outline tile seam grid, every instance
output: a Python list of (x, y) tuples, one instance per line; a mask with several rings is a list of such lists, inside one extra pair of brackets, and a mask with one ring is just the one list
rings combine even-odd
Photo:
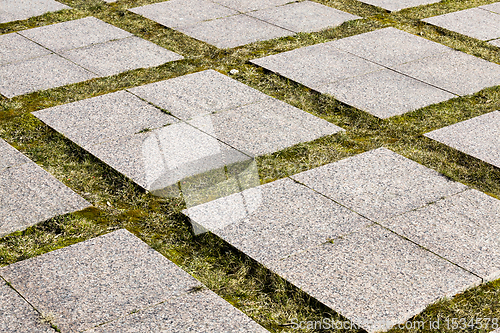
[[(187, 295), (205, 290), (210, 290), (212, 293), (213, 291), (197, 280), (199, 282), (199, 286), (203, 286), (203, 289), (199, 291), (192, 291), (188, 290), (177, 295), (173, 295), (157, 303), (146, 306), (140, 309), (136, 309), (133, 311), (119, 316), (115, 318), (105, 322), (101, 323), (89, 328), (83, 330), (82, 332), (84, 332), (115, 322), (128, 317), (134, 314), (144, 312), (148, 310), (163, 304), (168, 301), (171, 300), (186, 296)], [(180, 266), (176, 266), (181, 270)], [(216, 296), (220, 297), (217, 293)]]
[(241, 11), (237, 9), (224, 4), (219, 3), (213, 0), (208, 0), (213, 3), (221, 6), (235, 11), (239, 13), (240, 14), (244, 14), (266, 9), (275, 8), (293, 3), (298, 3), (303, 1), (297, 0), (289, 0), (291, 1), (280, 5), (274, 5), (270, 7), (266, 7), (261, 9), (257, 9), (244, 11)]
[[(42, 315), (42, 312), (35, 308), (33, 304), (26, 299), (14, 286), (1, 275), (0, 276), (0, 283), (2, 282), (1, 280), (12, 290), (23, 300), (37, 313), (39, 317)], [(51, 326), (53, 325), (48, 324), (55, 333), (57, 331)], [(1, 267), (0, 268), (2, 268), (9, 267), (7, 266), (9, 265)]]
[[(65, 57), (57, 52), (53, 51), (42, 45), (33, 40), (21, 35), (21, 36), (42, 47), (50, 51), (51, 53), (49, 55), (51, 54), (56, 55), (65, 60), (75, 65), (80, 68), (81, 68), (90, 73), (95, 75), (97, 77), (95, 78), (104, 77), (99, 74), (94, 72), (71, 60)], [(38, 59), (43, 57), (48, 55), (46, 55), (38, 57), (32, 58), (30, 59)], [(53, 87), (51, 88), (45, 89), (45, 90), (57, 88), (58, 87)], [(25, 62), (23, 61), (19, 61), (18, 63)], [(69, 51), (71, 50), (67, 50), (65, 51)], [(94, 78), (89, 79), (90, 80)]]
[[(462, 97), (463, 96), (453, 92), (424, 81), (413, 77), (407, 74), (401, 72), (389, 66), (381, 64), (376, 62), (357, 55), (348, 51), (338, 48), (332, 45), (327, 45), (336, 49), (350, 54), (364, 60), (368, 61), (372, 63), (383, 67), (384, 68), (417, 81), (445, 92), (449, 93), (458, 97)], [(458, 52), (463, 52), (456, 50), (452, 49), (451, 51), (445, 51), (437, 55), (424, 57), (413, 60), (395, 65), (398, 66), (415, 62), (425, 59), (434, 58), (438, 56), (443, 55), (447, 53)], [(330, 82), (324, 85), (319, 86), (318, 89), (322, 87), (326, 87), (328, 85), (348, 80), (375, 72), (377, 71), (372, 71), (359, 75), (358, 75), (344, 79)]]
[[(500, 15), (500, 13), (489, 10), (490, 9), (482, 8), (483, 7), (491, 4), (486, 4), (488, 5), (483, 5), (476, 7), (472, 7), (475, 8), (476, 8), (484, 10), (488, 12), (493, 13), (499, 15)], [(491, 3), (494, 4), (496, 3)], [(471, 9), (473, 8), (468, 8)], [(454, 11), (453, 13), (455, 13)]]
[[(341, 206), (358, 215), (383, 228), (400, 237), (416, 245), (420, 248), (435, 255), (436, 256), (467, 272), (481, 279), (482, 283), (487, 282), (484, 278), (453, 262), (445, 258), (429, 249), (402, 235), (388, 228), (381, 224), (385, 219), (378, 222), (340, 203), (324, 194), (323, 194), (308, 186), (292, 178), (293, 176), (286, 177), (291, 179), (297, 183), (306, 187), (317, 193)], [(412, 211), (426, 207), (436, 203), (447, 198), (457, 195), (471, 189), (467, 187), (467, 189), (449, 196), (445, 197), (411, 210)], [(321, 244), (316, 246), (312, 246), (311, 249), (316, 248), (325, 244), (329, 242), (325, 242)], [(407, 212), (390, 217), (393, 218), (408, 213)], [(332, 240), (339, 239), (343, 236), (338, 236), (331, 239)], [(296, 254), (294, 253), (288, 256), (289, 257), (293, 256)], [(287, 257), (278, 259), (282, 260)], [(352, 234), (353, 232), (347, 234)], [(347, 235), (343, 235), (344, 237)]]
[[(55, 52), (40, 44), (20, 34), (19, 31), (15, 31), (17, 32), (12, 32), (15, 34), (33, 43), (34, 43), (48, 51), (49, 51), (49, 54), (47, 54), (35, 56), (21, 60), (17, 60), (13, 61), (0, 65), (0, 67), (2, 67), (8, 65), (20, 63), (25, 62), (25, 61), (39, 58), (52, 54), (56, 54)], [(0, 36), (9, 35), (7, 34), (2, 34)]]

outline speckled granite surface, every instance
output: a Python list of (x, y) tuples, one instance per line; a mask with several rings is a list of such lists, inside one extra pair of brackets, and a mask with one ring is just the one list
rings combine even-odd
[(28, 227), (56, 216), (84, 209), (90, 206), (88, 202), (74, 192), (0, 138), (0, 235), (5, 235)]
[(209, 332), (228, 332), (233, 331), (244, 332), (246, 328), (264, 333), (264, 329), (216, 295), (206, 290), (196, 291), (204, 287), (195, 279), (125, 229), (122, 229), (105, 235), (1, 268), (0, 275), (7, 281), (31, 304), (40, 312), (52, 314), (56, 325), (64, 332), (73, 332), (91, 329), (106, 323), (107, 325), (95, 329), (99, 332), (159, 332), (155, 329), (172, 329), (175, 322), (175, 328), (205, 329)]

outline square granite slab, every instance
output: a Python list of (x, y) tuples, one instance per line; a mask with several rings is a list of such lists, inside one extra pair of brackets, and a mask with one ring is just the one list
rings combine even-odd
[(184, 213), (197, 225), (216, 234), (238, 249), (264, 265), (271, 262), (324, 243), (331, 239), (350, 233), (373, 223), (359, 215), (304, 186), (288, 178), (287, 178), (244, 191), (236, 194), (187, 209)]
[(500, 65), (459, 51), (452, 51), (436, 56), (427, 58), (393, 67), (395, 70), (409, 76), (458, 95), (467, 95), (475, 93), (485, 88), (493, 86), (500, 85)]
[(71, 8), (59, 2), (51, 0), (2, 0), (1, 4), (0, 17), (0, 24), (9, 22), (14, 21), (27, 19), (31, 17), (38, 16), (42, 15), (48, 12), (53, 12)]
[(174, 78), (129, 89), (130, 92), (151, 103), (167, 111), (181, 119), (186, 120), (196, 116), (204, 115), (223, 110), (230, 109), (263, 100), (268, 98), (267, 95), (240, 82), (218, 72), (214, 70), (207, 70)]
[(74, 192), (4, 141), (0, 139), (0, 235), (5, 235), (16, 231), (23, 230), (28, 227), (56, 216), (84, 209), (91, 205)]
[(248, 16), (242, 14), (209, 21), (202, 22), (195, 25), (178, 27), (178, 30), (194, 38), (215, 46), (219, 48), (231, 48), (255, 42), (293, 35), (294, 32), (284, 29), (252, 17)]
[(383, 8), (389, 11), (398, 11), (402, 9), (419, 6), (431, 4), (439, 2), (441, 0), (362, 0), (362, 2), (375, 6)]
[(360, 17), (311, 1), (303, 1), (252, 12), (247, 15), (249, 15), (288, 30), (296, 32), (308, 32), (319, 31), (331, 27), (337, 26), (347, 21), (351, 20), (360, 19)]
[(133, 135), (142, 131), (152, 130), (176, 122), (176, 119), (137, 97), (125, 91), (117, 92), (95, 97), (38, 111), (33, 113), (38, 118), (57, 131), (84, 148), (103, 142)]
[(375, 225), (361, 231), (350, 234), (340, 239), (272, 263), (269, 268), (319, 301), (370, 332), (386, 331), (395, 324), (402, 324), (434, 302), (445, 297), (451, 297), (469, 288), (481, 284), (481, 279), (385, 229)]
[(225, 6), (206, 0), (171, 0), (129, 9), (132, 12), (145, 17), (170, 28), (177, 28), (183, 26), (189, 26), (201, 22), (234, 15), (239, 14), (238, 11), (228, 8), (230, 6)]
[(15, 290), (10, 287), (2, 280), (0, 283), (0, 307), (1, 311), (0, 322), (0, 333), (9, 333), (13, 332), (20, 333), (54, 333), (57, 332), (47, 324), (41, 324), (40, 316), (31, 305), (26, 302)]
[(173, 297), (185, 294), (193, 288), (200, 287), (200, 283), (173, 263), (126, 230), (123, 229), (36, 257), (9, 265), (0, 269), (0, 274), (31, 304), (40, 311), (54, 314), (56, 325), (64, 332), (83, 331), (127, 315), (134, 311), (143, 310)]
[(343, 131), (343, 129), (331, 123), (274, 98), (268, 97), (266, 100), (205, 116), (188, 121), (192, 125), (203, 130), (202, 125), (198, 125), (199, 121), (211, 124), (212, 132), (215, 137), (233, 147), (252, 156), (269, 154), (303, 142), (307, 142)]
[(74, 20), (21, 31), (18, 33), (25, 37), (53, 51), (58, 52), (88, 46), (90, 45), (128, 37), (132, 36), (132, 34), (98, 19), (94, 17), (88, 17), (80, 19)]
[(259, 325), (211, 291), (204, 289), (204, 290), (192, 292), (181, 296), (169, 299), (163, 303), (143, 311), (138, 312), (88, 331), (88, 333), (125, 333), (148, 332), (160, 332), (164, 333), (185, 332), (242, 333), (252, 332), (259, 333), (269, 332)]
[(457, 32), (470, 37), (485, 40), (495, 39), (500, 37), (500, 14), (480, 8), (472, 8), (464, 10), (424, 19), (422, 21), (444, 28), (451, 31)]
[(457, 96), (448, 92), (412, 78), (401, 74), (389, 69), (385, 69), (348, 79), (331, 83), (316, 89), (319, 92), (333, 96), (336, 99), (347, 104), (369, 113), (379, 118), (385, 119), (419, 109), (426, 106), (448, 100)]
[(291, 176), (291, 178), (303, 184), (362, 215), (372, 220), (379, 221), (395, 216), (426, 205), (444, 197), (458, 193), (468, 189), (465, 185), (452, 181), (435, 171), (391, 151), (385, 148), (377, 149)]
[(8, 98), (17, 96), (41, 90), (58, 87), (70, 84), (89, 80), (96, 77), (96, 75), (77, 65), (55, 54), (51, 54), (41, 57), (27, 60), (22, 62), (9, 64), (0, 66), (0, 93)]
[(169, 62), (183, 59), (183, 57), (173, 52), (159, 46), (153, 43), (133, 35), (132, 37), (111, 41), (71, 50), (61, 53), (62, 56), (101, 76), (108, 76), (135, 69), (153, 67)]
[(17, 62), (46, 55), (52, 53), (45, 48), (44, 48), (24, 37), (16, 33), (10, 33), (8, 34), (0, 35), (0, 45), (2, 45), (2, 48), (0, 48), (0, 66), (10, 63)]
[(500, 201), (479, 191), (473, 190), (468, 190), (435, 203), (383, 222), (384, 226), (465, 269), (481, 277), (486, 281), (494, 280), (500, 277)]
[(382, 69), (384, 67), (333, 47), (328, 43), (322, 43), (262, 58), (251, 60), (252, 63), (265, 68), (304, 85), (312, 89), (316, 89), (329, 83), (361, 75), (370, 72)]
[(328, 44), (345, 51), (383, 66), (391, 67), (400, 64), (432, 56), (438, 55), (444, 52), (453, 51), (450, 48), (440, 44), (412, 34), (390, 27), (333, 41)]
[(490, 113), (448, 126), (425, 134), (425, 136), (442, 143), (497, 167), (500, 168), (500, 111), (495, 111)]
[(241, 12), (247, 12), (262, 9), (268, 8), (272, 7), (286, 4), (292, 1), (288, 0), (212, 0), (215, 2), (227, 7), (232, 8)]

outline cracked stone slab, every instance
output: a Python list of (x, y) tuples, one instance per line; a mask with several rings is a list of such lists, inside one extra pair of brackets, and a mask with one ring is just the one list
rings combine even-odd
[(421, 20), (427, 23), (474, 38), (482, 40), (488, 40), (498, 38), (500, 37), (500, 18), (499, 14), (484, 9), (478, 8), (473, 8), (428, 18)]
[(87, 17), (85, 18), (59, 23), (36, 28), (20, 31), (19, 34), (53, 51), (58, 52), (88, 46), (94, 44), (107, 42), (113, 40), (124, 38), (132, 36), (132, 34), (107, 23), (94, 17)]
[(435, 203), (383, 222), (384, 226), (465, 269), (481, 277), (486, 281), (494, 280), (500, 277), (500, 240), (498, 236), (500, 232), (500, 201), (479, 191), (473, 190), (468, 190)]
[(176, 119), (126, 91), (116, 92), (50, 108), (32, 113), (49, 126), (84, 148), (103, 142), (129, 136), (144, 131), (156, 129), (176, 122)]
[(315, 2), (307, 1), (303, 2), (297, 2), (285, 5), (252, 12), (247, 15), (249, 15), (288, 30), (296, 32), (313, 32), (340, 25), (344, 22), (362, 18)]
[(183, 332), (211, 332), (230, 333), (234, 332), (243, 333), (250, 332), (263, 333), (268, 331), (263, 328), (252, 320), (211, 291), (205, 289), (200, 291), (194, 292), (177, 297), (169, 299), (165, 302), (153, 307), (128, 316), (88, 331), (90, 333), (124, 333), (147, 332), (162, 332), (166, 333)]
[(108, 76), (135, 69), (142, 68), (155, 67), (168, 62), (185, 59), (184, 57), (141, 38), (133, 36), (131, 37), (88, 46), (63, 52), (61, 55), (87, 69), (101, 76)]
[(1, 159), (0, 174), (0, 235), (5, 235), (16, 231), (23, 230), (28, 227), (56, 216), (85, 209), (90, 206), (88, 202), (12, 147), (0, 139), (0, 155)]
[(174, 297), (185, 294), (194, 288), (200, 287), (200, 283), (173, 263), (126, 230), (122, 229), (102, 236), (4, 267), (0, 270), (0, 274), (27, 300), (40, 311), (54, 314), (56, 325), (63, 331), (79, 331), (86, 330), (127, 315), (134, 311), (142, 310)]
[(451, 93), (388, 69), (385, 69), (360, 76), (336, 82), (315, 89), (324, 94), (332, 95), (336, 99), (380, 118), (385, 119), (419, 109), (430, 105), (448, 100), (457, 96)]
[(183, 26), (176, 29), (194, 38), (215, 46), (219, 48), (231, 48), (255, 42), (293, 35), (295, 33), (281, 28), (246, 15), (237, 15), (209, 21), (205, 21), (191, 26)]
[(370, 332), (386, 331), (393, 325), (403, 323), (436, 301), (445, 297), (451, 297), (469, 288), (481, 284), (481, 279), (383, 228), (375, 225), (334, 241), (273, 263), (269, 268), (322, 303), (351, 320)]
[(458, 95), (467, 95), (475, 93), (485, 88), (500, 85), (500, 65), (488, 61), (459, 51), (452, 51), (436, 56), (427, 58), (393, 67), (395, 70), (409, 76)]
[(390, 27), (333, 41), (328, 43), (335, 47), (360, 57), (384, 66), (390, 67), (419, 59), (438, 55), (444, 52), (452, 51), (452, 49), (443, 45), (409, 33)]
[(167, 1), (129, 9), (132, 12), (145, 17), (167, 27), (175, 28), (192, 25), (203, 21), (212, 20), (238, 14), (238, 11), (229, 8), (207, 0), (170, 0)]
[(59, 87), (70, 84), (89, 80), (96, 77), (96, 75), (55, 54), (50, 54), (37, 58), (28, 60), (18, 63), (13, 63), (0, 66), (0, 93), (6, 97), (9, 98), (41, 90)]
[(30, 18), (35, 16), (39, 16), (49, 12), (53, 12), (58, 11), (65, 9), (71, 9), (71, 7), (65, 5), (59, 2), (51, 0), (38, 0), (35, 2), (31, 0), (2, 0), (0, 14), (0, 23), (5, 23), (13, 21), (22, 20)]
[(478, 8), (484, 9), (486, 10), (500, 14), (500, 2), (496, 2), (488, 5), (479, 6)]
[(0, 281), (0, 306), (1, 310), (0, 323), (0, 333), (9, 333), (13, 332), (20, 333), (56, 333), (49, 325), (41, 323), (39, 314), (17, 293), (3, 281)]
[(452, 195), (466, 190), (468, 186), (449, 180), (437, 172), (391, 151), (385, 148), (380, 148), (329, 164), (290, 177), (303, 184), (362, 215), (370, 219), (381, 221), (426, 205), (444, 197)]
[(257, 59), (251, 60), (252, 63), (265, 68), (304, 85), (312, 89), (316, 89), (329, 83), (361, 75), (370, 72), (383, 69), (383, 67), (374, 63), (335, 48), (328, 43), (324, 43), (301, 48), (286, 52)]
[[(331, 123), (274, 98), (269, 97), (263, 101), (220, 112), (191, 120), (190, 124), (203, 130), (203, 124), (210, 123), (213, 127), (213, 133), (215, 137), (231, 146), (252, 156), (257, 156), (272, 153), (303, 142), (307, 142), (343, 131), (343, 129)], [(201, 125), (196, 123), (202, 121)]]
[(425, 134), (425, 136), (486, 162), (500, 168), (500, 111), (495, 111), (490, 113), (448, 126)]
[(29, 59), (39, 57), (45, 55), (52, 53), (51, 52), (26, 38), (16, 33), (10, 33), (8, 34), (0, 35), (0, 44), (2, 47), (0, 50), (0, 66), (3, 65), (14, 62), (18, 62)]
[(337, 237), (350, 233), (373, 223), (368, 220), (312, 190), (287, 178), (254, 188), (187, 209), (183, 212), (197, 225), (214, 233), (254, 259), (265, 265), (271, 262), (319, 245)]
[(128, 90), (136, 95), (184, 120), (199, 116), (248, 104), (263, 100), (269, 97), (263, 93), (227, 76), (213, 70), (203, 71), (130, 89)]
[(439, 2), (441, 0), (362, 0), (362, 2), (375, 6), (380, 7), (389, 11), (398, 11), (402, 9), (431, 4)]
[[(150, 132), (141, 133), (115, 140), (107, 141), (85, 148), (92, 154), (102, 161), (128, 177), (144, 188), (151, 191), (159, 191), (176, 183), (183, 179), (210, 171), (222, 168), (226, 165), (249, 159), (249, 157), (239, 152), (200, 130), (183, 122), (179, 122)], [(205, 127), (211, 126), (208, 123)]]
[(232, 8), (241, 12), (247, 12), (262, 9), (273, 7), (286, 4), (292, 1), (288, 0), (214, 0), (214, 2), (221, 4), (230, 8)]

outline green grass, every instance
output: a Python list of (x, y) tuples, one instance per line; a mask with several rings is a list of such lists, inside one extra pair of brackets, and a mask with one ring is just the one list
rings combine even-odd
[[(291, 329), (291, 320), (311, 321), (326, 317), (336, 320), (344, 319), (212, 234), (194, 236), (186, 219), (180, 212), (186, 205), (180, 200), (159, 198), (152, 196), (39, 121), (30, 112), (119, 90), (175, 77), (210, 68), (227, 74), (232, 68), (240, 71), (232, 77), (263, 92), (345, 128), (346, 132), (295, 146), (257, 159), (261, 182), (265, 183), (376, 148), (384, 146), (471, 187), (500, 198), (500, 169), (421, 136), (426, 132), (483, 114), (500, 109), (500, 87), (489, 88), (474, 95), (458, 98), (386, 120), (381, 120), (251, 64), (248, 60), (391, 26), (404, 30), (493, 62), (500, 63), (499, 49), (480, 41), (422, 23), (419, 19), (494, 2), (494, 0), (448, 1), (393, 13), (353, 0), (323, 0), (317, 1), (365, 18), (317, 33), (302, 33), (295, 36), (252, 44), (229, 50), (220, 50), (127, 11), (126, 9), (158, 1), (138, 0), (122, 0), (110, 5), (96, 0), (60, 0), (75, 9), (48, 14), (20, 22), (0, 24), (0, 34), (86, 17), (91, 15), (183, 55), (187, 59), (153, 68), (135, 70), (126, 73), (8, 99), (0, 97), (0, 136), (92, 203), (94, 207), (81, 212), (58, 217), (0, 239), (0, 265), (6, 265), (89, 239), (120, 228), (126, 228), (268, 329), (275, 332), (298, 332)], [(443, 300), (429, 307), (414, 319), (429, 321), (448, 318), (500, 318), (500, 280), (474, 288), (449, 300)], [(481, 329), (454, 330), (441, 327), (440, 332), (487, 332)], [(408, 329), (392, 331), (429, 332), (428, 327), (418, 330)]]

